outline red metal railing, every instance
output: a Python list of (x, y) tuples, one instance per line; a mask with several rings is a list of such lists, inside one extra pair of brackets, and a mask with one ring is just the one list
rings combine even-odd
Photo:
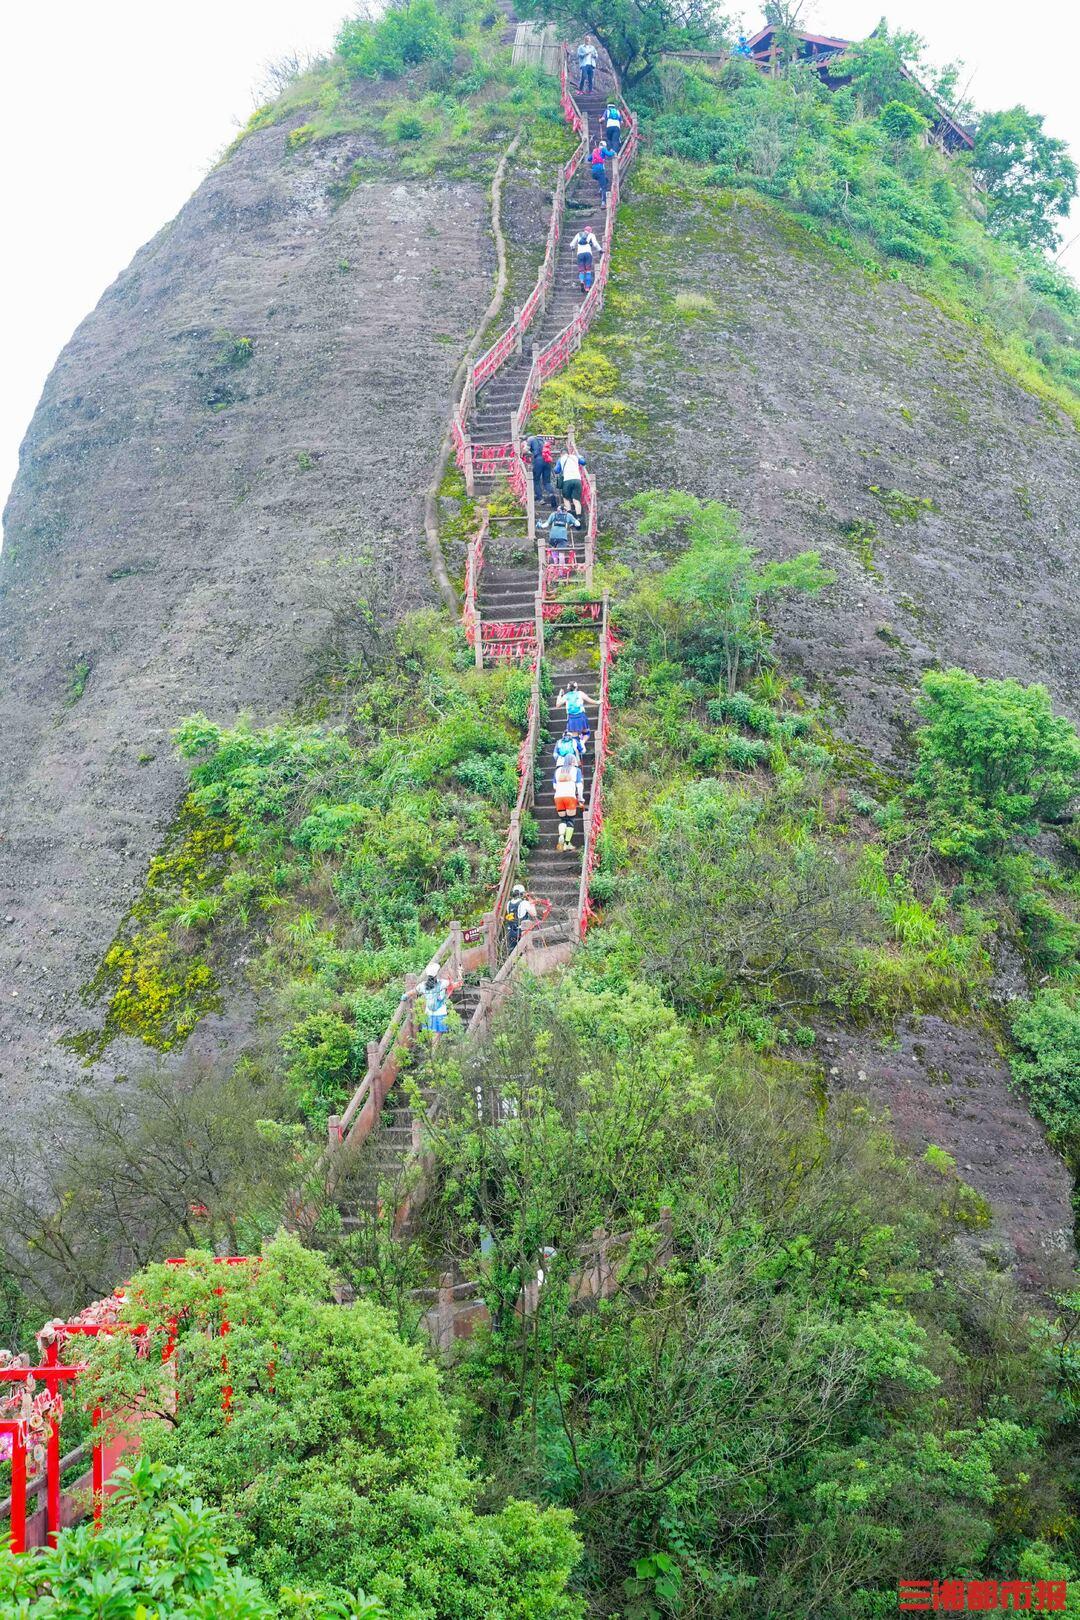
[(578, 937), (583, 939), (595, 914), (589, 893), (590, 881), (598, 860), (598, 842), (603, 823), (603, 779), (606, 760), (610, 723), (609, 677), (611, 665), (619, 645), (610, 624), (607, 597), (605, 593), (601, 632), (601, 670), (597, 729), (595, 745), (593, 777), (588, 810), (585, 815), (585, 841), (579, 890), (577, 927)]

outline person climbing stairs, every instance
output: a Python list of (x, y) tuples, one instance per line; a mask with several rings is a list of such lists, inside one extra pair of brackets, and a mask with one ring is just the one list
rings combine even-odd
[[(517, 409), (531, 366), (531, 344), (543, 347), (570, 324), (582, 303), (574, 256), (569, 252), (569, 242), (578, 231), (586, 230), (603, 240), (606, 212), (600, 204), (596, 185), (587, 162), (583, 162), (567, 188), (563, 231), (556, 274), (545, 312), (535, 320), (518, 361), (501, 367), (478, 391), (475, 411), (470, 422), (470, 435), (474, 446), (506, 444), (511, 438), (511, 413)], [(573, 98), (587, 120), (589, 151), (602, 140), (604, 115), (611, 87)], [(478, 496), (491, 491), (497, 482), (495, 475), (476, 472), (475, 486)], [(597, 76), (602, 84), (606, 76), (602, 67)]]

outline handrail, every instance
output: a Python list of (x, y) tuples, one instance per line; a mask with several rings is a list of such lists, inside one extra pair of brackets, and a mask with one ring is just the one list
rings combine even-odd
[(482, 667), (482, 656), (479, 607), (479, 581), (483, 566), (485, 551), (485, 542), (490, 526), (490, 510), (485, 506), (478, 531), (469, 543), (466, 557), (465, 580), (462, 617), (467, 643), (475, 648), (477, 666)]
[(579, 888), (577, 927), (578, 937), (583, 940), (595, 912), (589, 897), (590, 880), (598, 859), (598, 839), (603, 820), (603, 779), (610, 721), (610, 707), (608, 693), (610, 669), (618, 645), (610, 625), (608, 595), (605, 591), (601, 636), (601, 666), (597, 731), (589, 806), (585, 814), (585, 839)]

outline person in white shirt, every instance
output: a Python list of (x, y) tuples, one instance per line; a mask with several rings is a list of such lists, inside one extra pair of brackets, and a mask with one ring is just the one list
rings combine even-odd
[(561, 488), (564, 499), (575, 513), (580, 516), (582, 512), (582, 468), (588, 466), (585, 458), (568, 450), (561, 455), (556, 465), (557, 480), (561, 482)]
[(587, 90), (590, 95), (593, 91), (594, 72), (598, 62), (598, 56), (595, 46), (586, 38), (578, 48), (578, 57), (580, 74), (578, 90), (580, 94)]

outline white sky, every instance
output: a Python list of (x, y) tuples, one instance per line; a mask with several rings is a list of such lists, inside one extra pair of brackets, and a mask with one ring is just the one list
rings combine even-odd
[[(175, 214), (251, 110), (265, 64), (291, 52), (314, 53), (327, 49), (343, 16), (359, 8), (347, 0), (193, 0), (179, 7), (148, 0), (17, 0), (3, 25), (0, 94), (5, 112), (0, 216), (8, 226), (6, 250), (0, 261), (0, 311), (4, 382), (0, 397), (0, 499), (5, 498), (17, 466), (17, 451), (51, 365), (74, 328), (141, 245)], [(1029, 14), (999, 0), (813, 0), (806, 25), (821, 31), (858, 39), (874, 28), (884, 9), (891, 25), (912, 28), (926, 38), (934, 61), (963, 57), (974, 76), (970, 90), (979, 106), (993, 109), (1021, 102), (1046, 115), (1048, 129), (1080, 153), (1080, 7), (1072, 0), (1045, 0)], [(728, 0), (752, 28), (761, 20), (756, 5)], [(1080, 280), (1079, 242), (1062, 259)], [(1033, 28), (1031, 45), (1023, 37), (1025, 22)]]

